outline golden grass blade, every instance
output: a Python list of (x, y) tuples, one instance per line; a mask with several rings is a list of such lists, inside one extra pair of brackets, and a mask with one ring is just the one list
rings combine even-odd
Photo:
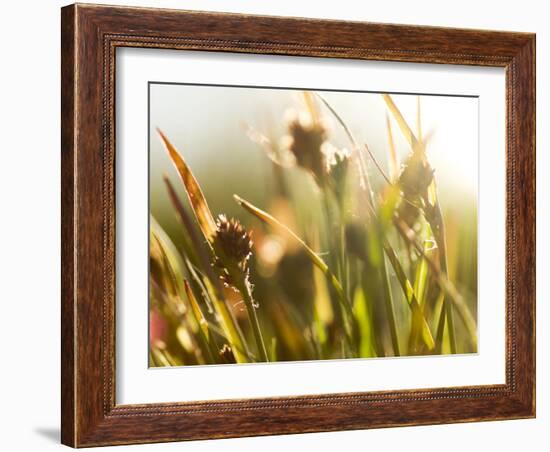
[(275, 228), (283, 231), (300, 245), (306, 252), (312, 263), (322, 271), (325, 275), (329, 276), (329, 280), (334, 287), (338, 294), (344, 294), (342, 286), (335, 276), (333, 275), (328, 266), (321, 257), (320, 257), (295, 233), (288, 227), (266, 212), (256, 207), (247, 201), (237, 195), (233, 195), (236, 202), (263, 222)]
[(384, 100), (387, 106), (393, 117), (396, 121), (403, 135), (407, 141), (413, 151), (419, 150), (419, 142), (417, 138), (407, 123), (402, 114), (398, 108), (389, 94), (382, 94)]
[(157, 128), (157, 131), (162, 142), (184, 185), (190, 202), (202, 232), (207, 240), (211, 242), (216, 233), (216, 225), (215, 221), (200, 187), (192, 172), (185, 161), (161, 130)]
[(395, 146), (392, 129), (391, 122), (389, 117), (386, 113), (386, 125), (388, 144), (388, 154), (390, 179), (393, 182), (397, 181), (398, 177), (399, 177), (400, 165)]
[[(179, 198), (169, 179), (164, 176), (164, 181), (166, 185), (169, 197), (180, 220), (185, 230), (183, 245), (188, 258), (192, 262), (200, 267), (204, 273), (206, 277), (212, 281), (218, 294), (223, 294), (223, 289), (219, 279), (214, 273), (206, 247), (201, 246), (201, 240), (189, 215), (184, 208), (182, 203)], [(211, 307), (209, 303), (209, 308)]]

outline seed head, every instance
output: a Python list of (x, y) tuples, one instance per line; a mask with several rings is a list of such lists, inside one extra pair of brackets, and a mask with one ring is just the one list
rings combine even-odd
[(252, 252), (252, 242), (250, 233), (243, 227), (239, 221), (233, 218), (229, 219), (223, 214), (218, 216), (216, 223), (216, 234), (213, 241), (213, 247), (216, 255), (215, 262), (216, 267), (220, 270), (222, 280), (229, 285), (234, 285), (236, 276), (242, 280), (246, 280), (249, 272), (248, 262)]
[(403, 195), (403, 199), (398, 208), (398, 215), (409, 227), (413, 228), (419, 218), (421, 211), (426, 215), (429, 204), (425, 202), (428, 198), (428, 189), (434, 178), (434, 171), (428, 161), (424, 152), (418, 152), (414, 151), (408, 158), (398, 179), (398, 183)]
[(288, 148), (294, 156), (297, 164), (312, 174), (320, 186), (325, 184), (327, 173), (327, 165), (326, 156), (322, 149), (324, 143), (327, 137), (327, 128), (320, 122), (315, 122), (303, 117), (294, 117), (290, 119), (288, 127), (289, 131), (289, 143)]
[(433, 179), (433, 175), (434, 171), (424, 156), (419, 153), (413, 153), (406, 162), (399, 178), (399, 185), (405, 196), (412, 198), (419, 195), (423, 196)]
[(327, 143), (325, 143), (325, 147), (330, 148), (331, 152), (327, 155), (329, 155), (327, 171), (330, 175), (329, 184), (336, 196), (339, 203), (343, 203), (346, 193), (346, 185), (350, 159), (350, 152), (346, 149), (342, 149), (342, 150), (335, 148)]

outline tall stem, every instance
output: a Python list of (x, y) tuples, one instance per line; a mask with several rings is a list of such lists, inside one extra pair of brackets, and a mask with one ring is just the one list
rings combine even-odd
[(250, 285), (247, 281), (242, 281), (238, 288), (242, 295), (245, 303), (252, 328), (253, 333), (260, 357), (263, 362), (269, 362), (268, 356), (264, 340), (262, 335), (254, 301), (252, 297)]
[(339, 228), (340, 242), (339, 244), (340, 248), (340, 259), (342, 271), (342, 275), (341, 280), (343, 284), (347, 299), (351, 299), (350, 288), (350, 272), (349, 263), (346, 258), (345, 231), (345, 225), (342, 220)]
[(340, 251), (340, 243), (334, 238), (335, 228), (335, 223), (327, 191), (323, 191), (321, 196), (327, 225), (327, 235), (328, 245), (331, 250), (337, 250), (336, 255), (329, 253), (328, 258), (329, 266), (336, 269), (337, 275), (336, 279), (341, 290), (338, 294), (338, 305), (340, 308), (340, 314), (346, 326), (345, 331), (345, 337), (350, 349), (355, 352), (354, 339), (357, 333), (354, 327), (352, 304), (349, 300), (346, 288), (347, 286), (344, 278), (343, 255)]

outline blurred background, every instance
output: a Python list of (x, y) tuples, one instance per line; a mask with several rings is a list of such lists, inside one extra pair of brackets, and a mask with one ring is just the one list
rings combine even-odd
[[(181, 196), (185, 198), (183, 188), (177, 180), (177, 175), (155, 132), (156, 127), (161, 128), (184, 156), (200, 183), (214, 213), (225, 210), (230, 215), (242, 216), (244, 212), (231, 200), (234, 192), (255, 203), (261, 201), (269, 191), (273, 181), (272, 164), (260, 147), (247, 137), (245, 126), (251, 126), (275, 141), (286, 134), (285, 113), (290, 109), (298, 110), (302, 108), (299, 90), (169, 84), (150, 84), (150, 206), (152, 214), (165, 226), (176, 222), (162, 179), (164, 173), (172, 179)], [(429, 160), (435, 169), (443, 208), (452, 204), (454, 212), (470, 215), (476, 206), (478, 177), (478, 98), (421, 95), (422, 125), (425, 133), (433, 133), (427, 149)], [(359, 143), (367, 143), (387, 173), (387, 159), (386, 106), (378, 93), (336, 92), (318, 90), (331, 103), (352, 130)], [(392, 94), (393, 99), (410, 124), (416, 123), (417, 96)], [(328, 113), (324, 119), (328, 121), (331, 129), (331, 142), (338, 147), (350, 147), (345, 135)], [(410, 151), (409, 145), (395, 127), (394, 140), (402, 161)], [(379, 182), (381, 177), (374, 167), (370, 165), (371, 179)]]

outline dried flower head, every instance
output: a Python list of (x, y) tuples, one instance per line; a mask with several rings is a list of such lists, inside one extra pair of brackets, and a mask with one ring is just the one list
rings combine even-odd
[(213, 242), (213, 246), (216, 257), (215, 262), (216, 266), (220, 271), (222, 280), (228, 285), (234, 286), (236, 276), (241, 280), (246, 280), (249, 272), (248, 262), (252, 252), (252, 242), (250, 234), (237, 219), (229, 219), (221, 213), (216, 220), (216, 233)]
[(339, 203), (342, 204), (346, 196), (346, 191), (347, 177), (351, 155), (350, 151), (346, 149), (339, 149), (325, 142), (325, 152), (327, 156), (328, 165), (327, 170), (330, 176), (329, 181), (330, 186), (334, 193)]
[(327, 130), (324, 124), (320, 121), (313, 121), (308, 115), (293, 115), (289, 121), (288, 128), (289, 132), (288, 143), (288, 148), (295, 158), (297, 165), (308, 171), (313, 175), (319, 186), (323, 186), (326, 182), (327, 170), (327, 160), (322, 148), (327, 138)]
[(398, 180), (399, 187), (403, 194), (403, 198), (398, 207), (397, 214), (409, 227), (414, 228), (422, 211), (426, 214), (428, 194), (428, 190), (434, 179), (434, 171), (429, 163), (423, 150), (421, 152), (417, 150), (411, 153), (404, 165)]
[(423, 196), (426, 192), (433, 179), (434, 171), (425, 157), (424, 153), (414, 152), (410, 156), (406, 162), (399, 178), (399, 184), (401, 189), (406, 197), (411, 198), (418, 196)]

